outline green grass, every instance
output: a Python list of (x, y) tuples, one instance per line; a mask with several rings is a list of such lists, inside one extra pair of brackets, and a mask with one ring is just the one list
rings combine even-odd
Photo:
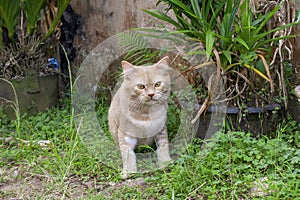
[[(142, 174), (136, 174), (134, 178), (143, 177), (144, 184), (133, 184), (129, 181), (122, 181), (119, 173), (121, 168), (109, 165), (90, 153), (77, 134), (70, 108), (69, 103), (65, 102), (61, 108), (54, 108), (48, 111), (29, 118), (22, 118), (20, 122), (20, 134), (15, 133), (16, 121), (10, 121), (1, 114), (0, 127), (0, 138), (12, 137), (13, 139), (10, 143), (0, 142), (0, 149), (1, 154), (0, 163), (0, 199), (18, 198), (29, 199), (227, 199), (300, 199), (299, 193), (300, 181), (300, 125), (290, 119), (279, 125), (275, 137), (271, 138), (264, 136), (253, 139), (249, 133), (238, 132), (218, 133), (209, 141), (203, 141), (197, 140), (189, 146), (185, 154), (181, 156), (165, 169), (155, 171)], [(263, 177), (267, 177), (268, 190), (268, 196), (260, 197), (253, 197), (250, 192), (253, 182)], [(104, 123), (103, 128), (107, 131), (106, 120), (107, 107), (99, 105), (97, 109), (100, 121)], [(43, 148), (36, 143), (40, 140), (50, 140), (51, 144)], [(169, 114), (171, 129), (176, 129), (176, 120)], [(172, 107), (171, 112), (176, 112)]]

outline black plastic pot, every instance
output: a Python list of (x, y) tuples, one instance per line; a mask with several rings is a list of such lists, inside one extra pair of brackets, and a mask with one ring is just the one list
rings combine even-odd
[[(228, 107), (222, 111), (223, 113), (216, 112), (221, 109), (215, 106), (211, 106), (205, 114), (200, 117), (199, 121), (199, 125), (197, 133), (197, 137), (204, 139), (205, 138), (209, 138), (209, 135), (207, 135), (207, 130), (210, 129), (210, 131), (215, 129), (217, 131), (225, 125), (226, 130), (249, 132), (254, 136), (263, 135), (272, 135), (273, 131), (275, 131), (277, 125), (281, 122), (284, 117), (284, 113), (279, 104), (272, 104), (274, 105), (269, 105), (257, 107), (248, 107), (244, 109), (241, 109), (237, 107)], [(221, 124), (220, 119), (221, 115), (226, 121), (226, 123)], [(213, 123), (216, 121), (217, 123)]]
[(291, 94), (288, 102), (288, 113), (291, 114), (292, 118), (298, 122), (299, 124), (300, 122), (300, 102), (299, 102), (297, 97), (292, 95)]

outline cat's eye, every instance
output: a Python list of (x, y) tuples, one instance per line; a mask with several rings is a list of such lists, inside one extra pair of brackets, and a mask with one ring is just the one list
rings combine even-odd
[(156, 82), (154, 86), (156, 87), (160, 87), (161, 86), (161, 82)]
[(137, 85), (138, 89), (145, 89), (145, 85), (141, 84), (139, 84)]

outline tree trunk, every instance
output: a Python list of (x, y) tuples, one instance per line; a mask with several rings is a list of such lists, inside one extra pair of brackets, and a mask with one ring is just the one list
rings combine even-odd
[[(293, 72), (293, 86), (295, 86), (300, 85), (300, 36), (297, 36), (297, 37), (293, 39), (293, 44), (294, 50), (292, 62), (294, 74)], [(300, 25), (296, 25), (293, 30), (294, 34), (299, 34), (300, 32)], [(295, 8), (296, 10), (300, 10), (300, 2), (299, 0), (295, 0), (294, 2), (295, 4)]]
[[(300, 83), (300, 36), (298, 36), (292, 40), (292, 44), (294, 49), (292, 61), (293, 71), (292, 84), (292, 88), (296, 88)], [(292, 93), (289, 94), (288, 106), (288, 110), (289, 114), (293, 117), (293, 119), (300, 123), (300, 101), (299, 103), (297, 96)], [(293, 34), (299, 34), (300, 32), (300, 25), (298, 25), (293, 27)], [(295, 10), (300, 10), (300, 1), (298, 0), (294, 0), (295, 8)]]

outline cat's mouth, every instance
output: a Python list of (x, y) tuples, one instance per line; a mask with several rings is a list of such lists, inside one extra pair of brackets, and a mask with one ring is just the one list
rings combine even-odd
[(157, 104), (157, 99), (156, 99), (151, 98), (147, 99), (145, 103), (149, 105)]
[(144, 103), (147, 105), (150, 105), (159, 104), (160, 101), (156, 98), (153, 97), (145, 99)]

